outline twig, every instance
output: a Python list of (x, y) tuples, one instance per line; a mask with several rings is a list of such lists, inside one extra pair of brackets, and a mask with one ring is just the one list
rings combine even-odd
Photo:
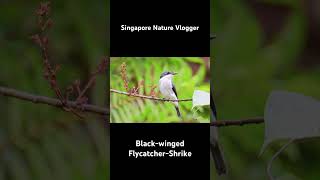
[(38, 20), (39, 29), (38, 30), (39, 32), (31, 37), (35, 43), (39, 46), (41, 51), (42, 59), (44, 66), (44, 74), (45, 78), (49, 83), (51, 88), (55, 93), (57, 97), (61, 103), (61, 108), (66, 111), (71, 112), (83, 120), (84, 116), (80, 114), (83, 108), (76, 108), (78, 111), (69, 106), (67, 102), (72, 100), (69, 100), (69, 96), (74, 93), (74, 89), (77, 91), (78, 95), (75, 101), (77, 105), (82, 106), (87, 104), (88, 98), (85, 94), (86, 94), (88, 90), (94, 86), (96, 79), (99, 74), (104, 74), (107, 68), (108, 62), (108, 57), (103, 58), (101, 62), (93, 73), (91, 73), (89, 80), (82, 91), (80, 85), (80, 80), (76, 80), (73, 84), (69, 86), (65, 92), (61, 90), (58, 84), (57, 77), (57, 71), (59, 70), (59, 66), (55, 66), (50, 64), (49, 51), (49, 39), (46, 34), (48, 29), (52, 26), (52, 20), (50, 16), (51, 7), (50, 1), (45, 3), (41, 3), (39, 7), (36, 11), (37, 16)]
[[(262, 117), (256, 117), (258, 118), (253, 118), (238, 120), (222, 120), (214, 121), (210, 123), (210, 126), (222, 127), (227, 126), (239, 126), (251, 124), (257, 124), (264, 123), (264, 118)], [(158, 98), (153, 96), (149, 96), (138, 94), (125, 92), (113, 89), (110, 89), (110, 92), (121, 94), (129, 96), (138, 97), (140, 98), (153, 100), (160, 101), (170, 101), (174, 102), (179, 101), (192, 101), (192, 99), (184, 99), (174, 100)]]
[(79, 94), (77, 98), (76, 99), (76, 103), (77, 101), (80, 105), (81, 103), (82, 98), (87, 98), (83, 96), (85, 95), (85, 94), (95, 83), (96, 79), (99, 74), (102, 74), (106, 72), (107, 66), (109, 61), (108, 57), (104, 57), (94, 72), (90, 75), (90, 79), (89, 80), (82, 91), (80, 91), (80, 83), (79, 86), (76, 88), (79, 88)]
[(51, 6), (50, 8), (51, 3), (50, 2), (46, 2), (44, 3), (40, 3), (40, 7), (36, 10), (37, 18), (38, 18), (39, 32), (31, 37), (32, 40), (40, 47), (44, 68), (44, 73), (45, 79), (49, 82), (50, 86), (60, 101), (62, 105), (61, 108), (66, 111), (71, 112), (80, 118), (84, 117), (81, 115), (73, 109), (69, 107), (67, 103), (68, 99), (64, 98), (61, 90), (59, 86), (57, 81), (56, 74), (59, 69), (59, 65), (55, 67), (50, 64), (49, 59), (49, 39), (47, 35), (45, 35), (47, 30), (51, 27), (53, 22), (52, 21), (50, 17)]
[(282, 146), (282, 148), (274, 154), (268, 164), (267, 168), (267, 172), (269, 179), (270, 180), (274, 180), (274, 179), (271, 173), (271, 167), (272, 163), (277, 156), (279, 156), (279, 154), (287, 148), (291, 143), (295, 141), (294, 137), (293, 139), (290, 139), (290, 141), (286, 143), (286, 144)]
[(185, 101), (192, 101), (192, 99), (184, 99), (174, 100), (168, 99), (158, 98), (156, 97), (143, 95), (134, 93), (130, 93), (117, 90), (113, 89), (110, 89), (110, 92), (121, 94), (129, 96), (138, 97), (140, 98), (153, 100), (158, 101), (168, 101), (175, 102), (180, 101), (178, 102)]
[(126, 89), (127, 92), (129, 92), (128, 82), (127, 77), (126, 68), (126, 64), (124, 61), (121, 65), (121, 77), (123, 81), (124, 85), (123, 83), (125, 89)]
[(219, 127), (228, 126), (239, 126), (251, 124), (257, 124), (264, 123), (264, 118), (262, 117), (256, 117), (258, 118), (253, 118), (237, 120), (225, 120), (221, 121), (221, 120), (211, 122), (210, 125), (213, 126)]
[[(34, 103), (45, 104), (53, 106), (60, 108), (64, 106), (64, 105), (60, 100), (60, 99), (46, 97), (44, 96), (40, 96), (31, 94), (13, 89), (4, 87), (0, 87), (0, 94), (7, 96), (12, 97), (23, 100), (30, 101)], [(75, 109), (80, 109), (84, 111), (98, 114), (103, 115), (108, 115), (109, 113), (108, 109), (100, 107), (95, 105), (85, 104), (81, 107), (74, 101), (68, 101), (66, 102), (69, 108), (70, 107), (71, 107)]]

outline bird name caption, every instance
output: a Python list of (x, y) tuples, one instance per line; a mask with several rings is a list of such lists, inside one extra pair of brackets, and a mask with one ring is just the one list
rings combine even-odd
[(121, 25), (121, 31), (139, 32), (146, 31), (179, 31), (192, 32), (197, 31), (199, 30), (199, 26), (185, 26), (181, 25), (167, 26), (161, 25), (143, 26), (137, 26)]
[[(177, 142), (161, 141), (157, 142), (152, 140), (150, 141), (136, 140), (135, 145), (135, 147), (140, 148), (169, 148), (169, 150), (164, 150), (160, 151), (156, 150), (149, 150), (139, 151), (131, 149), (129, 151), (129, 157), (137, 158), (141, 158), (150, 157), (150, 158), (155, 157), (190, 157), (192, 156), (192, 152), (181, 149), (185, 147), (185, 143), (184, 140)], [(179, 149), (179, 150), (176, 149), (180, 148)]]

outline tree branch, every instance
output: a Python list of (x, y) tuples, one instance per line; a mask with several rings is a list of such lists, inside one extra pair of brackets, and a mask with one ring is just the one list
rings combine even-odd
[(184, 99), (174, 100), (159, 98), (156, 97), (143, 95), (130, 93), (117, 90), (113, 89), (110, 89), (110, 92), (121, 94), (129, 96), (138, 97), (140, 98), (153, 100), (158, 101), (168, 101), (175, 102), (180, 101), (178, 102), (185, 101), (192, 101), (192, 99)]
[[(4, 96), (13, 97), (18, 99), (32, 102), (36, 104), (38, 103), (40, 104), (44, 104), (57, 107), (59, 108), (63, 108), (64, 106), (60, 100), (55, 98), (51, 98), (43, 96), (35, 95), (28, 93), (9, 88), (0, 86), (0, 94)], [(253, 124), (257, 124), (264, 123), (264, 121), (263, 117), (258, 117), (256, 118), (252, 118), (237, 120), (221, 120), (215, 121), (210, 123), (211, 126), (221, 127), (228, 126), (239, 126)], [(68, 101), (67, 103), (69, 107), (71, 107), (80, 111), (89, 112), (107, 116), (108, 114), (109, 116), (109, 109), (98, 106), (89, 104), (85, 104), (81, 106), (78, 105), (76, 101)], [(134, 96), (148, 99), (150, 98), (154, 100), (165, 101), (170, 101), (165, 99), (157, 98), (151, 96), (137, 95), (138, 94), (133, 95), (133, 94), (129, 95), (129, 93), (119, 91), (111, 89), (109, 90), (112, 92), (123, 94), (130, 96)], [(178, 100), (181, 101), (187, 101), (191, 99), (181, 99), (183, 100)]]
[(239, 120), (232, 120), (214, 121), (210, 123), (210, 126), (222, 127), (225, 126), (241, 126), (251, 124), (257, 124), (264, 123), (264, 118), (262, 117), (258, 117), (256, 118), (251, 118)]
[[(42, 96), (35, 95), (9, 88), (4, 87), (0, 87), (0, 94), (7, 96), (12, 97), (23, 100), (30, 101), (34, 103), (45, 104), (53, 106), (60, 108), (64, 108), (64, 105), (59, 99)], [(74, 101), (68, 101), (66, 102), (68, 106), (78, 110), (81, 111), (89, 112), (98, 114), (103, 115), (108, 115), (109, 113), (108, 109), (100, 107), (95, 105), (85, 104), (80, 106)]]

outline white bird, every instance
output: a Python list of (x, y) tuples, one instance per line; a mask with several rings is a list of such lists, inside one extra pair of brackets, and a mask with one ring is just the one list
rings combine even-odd
[[(173, 76), (177, 74), (178, 73), (172, 72), (170, 72), (166, 71), (161, 74), (159, 82), (159, 88), (161, 93), (164, 97), (166, 99), (174, 100), (178, 100), (178, 97), (176, 89), (172, 81)], [(181, 113), (180, 113), (178, 101), (172, 101), (173, 105), (174, 104), (178, 117), (181, 118)]]

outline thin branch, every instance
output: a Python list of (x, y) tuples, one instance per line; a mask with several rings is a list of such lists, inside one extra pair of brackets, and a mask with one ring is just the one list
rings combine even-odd
[(252, 118), (237, 120), (232, 120), (214, 121), (209, 124), (212, 126), (220, 127), (227, 126), (241, 126), (251, 124), (257, 124), (264, 123), (264, 118), (262, 117), (258, 117), (256, 118)]
[(88, 97), (84, 95), (88, 92), (88, 90), (94, 86), (97, 76), (105, 73), (107, 68), (108, 62), (108, 57), (103, 58), (100, 64), (99, 64), (94, 72), (90, 74), (89, 80), (82, 91), (80, 85), (80, 80), (76, 80), (73, 84), (66, 89), (66, 91), (62, 91), (58, 84), (57, 75), (58, 69), (59, 71), (59, 66), (55, 66), (50, 64), (49, 50), (49, 38), (46, 34), (48, 29), (52, 26), (53, 22), (50, 16), (51, 9), (51, 5), (50, 1), (45, 3), (41, 3), (39, 7), (36, 11), (39, 26), (38, 29), (39, 32), (31, 37), (34, 42), (40, 47), (42, 59), (44, 66), (44, 73), (45, 79), (49, 82), (51, 89), (55, 92), (56, 96), (61, 102), (62, 105), (61, 108), (66, 111), (71, 112), (77, 116), (82, 119), (85, 117), (80, 114), (82, 109), (77, 108), (78, 112), (73, 109), (73, 107), (69, 107), (68, 101), (72, 101), (67, 98), (73, 93), (75, 88), (78, 94), (78, 95), (75, 101), (79, 106), (85, 105), (88, 101)]
[(71, 112), (77, 116), (82, 119), (84, 117), (73, 109), (69, 107), (67, 103), (68, 99), (64, 98), (61, 90), (58, 84), (56, 76), (58, 69), (59, 71), (59, 66), (52, 66), (49, 61), (49, 39), (47, 35), (45, 35), (47, 30), (52, 27), (52, 20), (50, 16), (51, 8), (51, 2), (47, 2), (43, 3), (40, 3), (40, 7), (36, 10), (37, 18), (38, 18), (39, 32), (31, 37), (32, 40), (40, 47), (44, 68), (44, 74), (45, 78), (49, 83), (52, 90), (53, 90), (60, 101), (62, 105), (61, 108), (66, 111)]
[(270, 180), (274, 180), (274, 179), (271, 173), (272, 162), (276, 159), (275, 158), (279, 156), (281, 152), (283, 152), (291, 143), (295, 141), (294, 137), (293, 139), (289, 139), (291, 140), (289, 141), (284, 145), (283, 145), (281, 149), (275, 153), (269, 162), (267, 168), (267, 172), (269, 179)]
[(178, 102), (185, 101), (192, 101), (192, 99), (184, 99), (174, 100), (159, 98), (156, 97), (143, 95), (139, 94), (135, 94), (121, 91), (113, 89), (110, 89), (110, 92), (121, 94), (129, 96), (138, 97), (140, 98), (153, 100), (158, 101), (168, 101), (175, 102), (180, 101)]
[[(89, 80), (82, 91), (80, 91), (80, 87), (77, 88), (79, 88), (79, 94), (77, 98), (76, 97), (76, 102), (80, 103), (81, 105), (81, 99), (84, 98), (85, 93), (92, 87), (96, 84), (95, 83), (96, 79), (99, 74), (104, 74), (106, 72), (107, 68), (107, 67), (109, 60), (107, 57), (104, 57), (101, 61), (100, 63), (94, 72), (90, 75), (90, 79)], [(80, 86), (80, 84), (78, 85)]]
[[(12, 97), (23, 100), (30, 101), (34, 103), (45, 104), (57, 107), (59, 108), (64, 107), (64, 105), (61, 101), (60, 99), (46, 97), (44, 96), (40, 96), (31, 94), (13, 89), (4, 87), (0, 87), (0, 94), (6, 96)], [(68, 101), (66, 102), (69, 108), (70, 107), (71, 107), (75, 109), (79, 109), (79, 110), (98, 114), (103, 115), (108, 115), (108, 110), (105, 108), (100, 107), (95, 105), (85, 104), (80, 106), (74, 101)]]
[[(22, 100), (29, 101), (35, 103), (44, 104), (57, 107), (60, 108), (64, 106), (60, 100), (55, 98), (48, 98), (50, 97), (36, 95), (20, 91), (10, 88), (0, 86), (0, 94), (4, 96), (13, 97)], [(264, 123), (264, 121), (263, 117), (259, 117), (257, 118), (251, 118), (239, 120), (221, 120), (215, 121), (210, 123), (211, 126), (221, 127), (228, 126), (239, 126), (253, 124), (257, 124)], [(67, 105), (72, 108), (81, 110), (82, 111), (94, 113), (107, 116), (108, 114), (109, 116), (109, 110), (105, 108), (99, 106), (88, 104), (80, 105), (75, 101), (66, 101)], [(164, 101), (164, 99), (155, 98), (157, 99), (155, 100)], [(119, 91), (113, 90), (111, 91), (113, 91), (117, 92)], [(143, 99), (145, 97), (143, 96), (141, 95)], [(149, 98), (149, 96), (145, 96), (148, 98)], [(151, 98), (154, 99), (154, 97)]]

